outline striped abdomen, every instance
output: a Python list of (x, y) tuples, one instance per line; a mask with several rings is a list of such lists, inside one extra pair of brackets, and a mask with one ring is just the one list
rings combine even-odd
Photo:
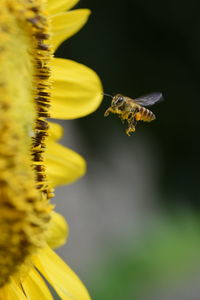
[(137, 121), (142, 120), (140, 121), (145, 121), (149, 122), (155, 119), (156, 118), (154, 114), (151, 111), (144, 107), (141, 106), (137, 109), (139, 109), (138, 113), (136, 113), (135, 117)]

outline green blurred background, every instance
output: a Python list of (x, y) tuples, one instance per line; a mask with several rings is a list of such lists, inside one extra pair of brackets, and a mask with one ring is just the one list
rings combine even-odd
[(200, 300), (200, 231), (199, 216), (200, 200), (199, 177), (199, 156), (200, 68), (200, 1), (135, 1), (83, 0), (75, 8), (91, 8), (92, 14), (88, 23), (81, 31), (62, 45), (57, 52), (57, 56), (64, 57), (80, 62), (96, 70), (102, 80), (105, 92), (114, 94), (119, 92), (131, 97), (136, 97), (154, 91), (162, 91), (165, 101), (152, 107), (152, 111), (156, 114), (157, 118), (155, 122), (138, 124), (136, 132), (130, 138), (124, 134), (125, 128), (114, 114), (107, 119), (102, 116), (109, 104), (110, 99), (105, 98), (100, 108), (94, 113), (78, 120), (61, 122), (67, 128), (62, 142), (83, 155), (88, 163), (88, 171), (86, 176), (74, 185), (57, 189), (57, 210), (65, 214), (71, 229), (71, 233), (68, 244), (59, 250), (64, 259), (75, 269), (87, 286), (94, 300)]

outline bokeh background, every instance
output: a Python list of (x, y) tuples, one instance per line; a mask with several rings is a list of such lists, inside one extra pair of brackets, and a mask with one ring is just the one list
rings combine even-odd
[(82, 0), (76, 8), (90, 8), (93, 12), (87, 25), (77, 34), (64, 43), (57, 51), (57, 56), (64, 57), (80, 62), (96, 70), (102, 80), (105, 92), (114, 94), (119, 92), (131, 97), (137, 97), (150, 92), (157, 91), (163, 92), (165, 101), (152, 107), (152, 111), (156, 114), (157, 118), (155, 122), (138, 124), (136, 132), (130, 138), (124, 134), (125, 127), (116, 116), (103, 117), (104, 112), (110, 103), (110, 98), (105, 98), (100, 108), (94, 113), (78, 120), (60, 122), (65, 128), (65, 135), (61, 142), (83, 155), (87, 159), (88, 167), (87, 175), (75, 184), (57, 189), (56, 208), (65, 215), (70, 226), (70, 235), (68, 243), (58, 251), (73, 269), (77, 272), (88, 288), (94, 300), (200, 300), (200, 220), (199, 216), (200, 202), (199, 174), (200, 164), (199, 154), (200, 72), (200, 5), (198, 1), (165, 1), (103, 0), (99, 1), (89, 0)]

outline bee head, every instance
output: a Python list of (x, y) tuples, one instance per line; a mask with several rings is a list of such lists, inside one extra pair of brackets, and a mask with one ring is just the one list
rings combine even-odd
[(114, 96), (112, 100), (111, 105), (113, 108), (117, 108), (121, 106), (124, 102), (124, 100), (125, 100), (123, 95), (119, 94), (118, 94)]

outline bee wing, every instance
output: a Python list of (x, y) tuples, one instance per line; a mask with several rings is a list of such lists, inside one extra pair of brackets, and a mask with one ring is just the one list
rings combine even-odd
[(163, 97), (162, 93), (158, 92), (154, 92), (154, 93), (149, 94), (139, 97), (135, 99), (134, 99), (137, 104), (144, 106), (150, 106), (156, 103), (157, 102), (163, 101), (164, 100)]

